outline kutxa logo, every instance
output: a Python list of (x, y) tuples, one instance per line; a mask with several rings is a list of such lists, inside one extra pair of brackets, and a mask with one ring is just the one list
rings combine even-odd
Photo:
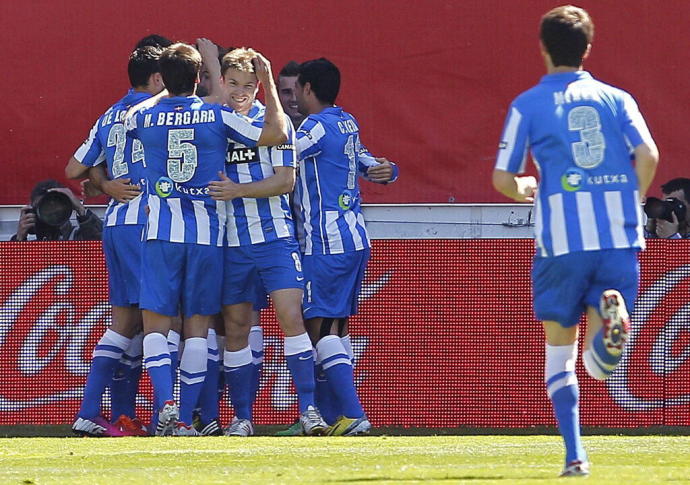
[(642, 292), (638, 298), (632, 318), (633, 322), (630, 341), (617, 370), (606, 382), (611, 397), (622, 408), (629, 411), (648, 411), (671, 406), (686, 405), (690, 403), (690, 313), (690, 265), (684, 265), (675, 268), (661, 276)]
[[(74, 269), (67, 265), (51, 265), (36, 272), (17, 285), (0, 306), (0, 372), (3, 378), (0, 382), (0, 412), (16, 411), (81, 398), (90, 363), (91, 348), (110, 320), (110, 305), (105, 301), (98, 301), (84, 313), (76, 307), (74, 300), (94, 297), (86, 288), (75, 288)], [(267, 360), (264, 367), (264, 387), (270, 386), (271, 402), (278, 409), (289, 406), (296, 397), (292, 395), (289, 373), (282, 357), (282, 339), (268, 337), (265, 342)], [(364, 284), (362, 300), (372, 298), (392, 279), (392, 271)], [(355, 360), (363, 357), (368, 347), (368, 337), (353, 338)]]

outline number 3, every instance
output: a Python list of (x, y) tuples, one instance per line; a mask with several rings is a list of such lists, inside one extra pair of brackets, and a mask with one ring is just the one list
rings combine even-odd
[(594, 168), (603, 162), (606, 144), (604, 137), (601, 131), (601, 127), (599, 114), (596, 109), (590, 106), (578, 106), (571, 110), (568, 115), (568, 127), (570, 131), (579, 131), (581, 141), (572, 143), (571, 146), (573, 156), (576, 164), (581, 167), (587, 169)]

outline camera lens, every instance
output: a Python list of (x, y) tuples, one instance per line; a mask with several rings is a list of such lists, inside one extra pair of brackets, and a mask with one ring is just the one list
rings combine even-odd
[(73, 208), (70, 198), (62, 192), (51, 191), (47, 193), (43, 196), (35, 207), (37, 216), (40, 222), (53, 227), (60, 227), (72, 216)]
[(653, 197), (648, 197), (646, 202), (644, 206), (644, 211), (649, 218), (658, 219), (666, 219), (670, 217), (671, 211), (666, 202), (666, 201)]

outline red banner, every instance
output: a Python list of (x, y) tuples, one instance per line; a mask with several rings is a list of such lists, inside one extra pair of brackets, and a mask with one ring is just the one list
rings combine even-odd
[[(364, 406), (375, 425), (437, 427), (525, 427), (555, 423), (543, 384), (543, 338), (540, 326), (532, 314), (529, 272), (533, 250), (531, 240), (430, 240), (422, 241), (376, 241), (363, 292), (360, 313), (351, 323), (356, 359), (356, 375)], [(109, 321), (105, 269), (99, 243), (63, 242), (59, 243), (0, 243), (0, 399), (0, 424), (54, 424), (71, 422), (78, 407), (92, 349)], [(618, 427), (690, 424), (690, 241), (650, 241), (650, 248), (641, 255), (642, 285), (633, 316), (633, 337), (620, 367), (606, 384), (592, 380), (578, 362), (581, 391), (581, 412), (583, 425)], [(296, 400), (282, 355), (282, 342), (271, 310), (264, 313), (266, 342), (264, 376), (256, 409), (256, 423), (289, 423), (296, 415)], [(142, 416), (149, 412), (150, 385), (144, 380), (139, 398)], [(223, 405), (225, 420), (229, 410)]]

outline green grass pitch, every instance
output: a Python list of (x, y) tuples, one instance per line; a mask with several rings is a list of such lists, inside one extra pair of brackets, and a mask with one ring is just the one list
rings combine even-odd
[(130, 438), (108, 439), (70, 438), (0, 438), (0, 484), (155, 484), (232, 484), (239, 483), (410, 484), (414, 483), (531, 484), (559, 483), (583, 480), (588, 484), (620, 485), (662, 483), (690, 483), (690, 436), (586, 436), (584, 440), (592, 463), (592, 475), (587, 478), (556, 479), (562, 467), (562, 443), (558, 436), (373, 436), (349, 438), (264, 437), (242, 438), (211, 437), (197, 438)]

